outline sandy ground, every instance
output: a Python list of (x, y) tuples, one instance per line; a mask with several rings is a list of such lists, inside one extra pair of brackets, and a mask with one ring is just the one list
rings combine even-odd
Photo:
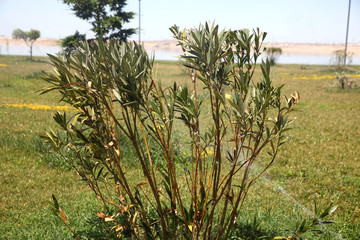
[[(331, 55), (335, 51), (340, 49), (344, 49), (344, 44), (313, 44), (291, 43), (264, 43), (264, 46), (268, 45), (268, 47), (277, 47), (282, 49), (283, 54), (301, 54), (308, 55), (306, 54), (317, 55)], [(145, 48), (151, 50), (160, 50), (176, 52), (180, 52), (181, 50), (179, 46), (177, 46), (177, 40), (168, 40), (166, 41), (158, 41), (144, 42)], [(360, 43), (353, 43), (348, 45), (348, 49), (347, 51), (352, 53), (355, 55), (360, 56)]]
[[(59, 45), (59, 39), (45, 38), (38, 38), (34, 44), (35, 45), (50, 46), (54, 46)], [(21, 40), (14, 39), (10, 37), (0, 37), (0, 45), (7, 45), (5, 44), (14, 45), (26, 45), (25, 41)]]
[[(269, 43), (268, 47), (277, 47), (281, 48), (284, 54), (300, 54), (323, 55), (331, 55), (333, 51), (341, 49), (345, 49), (343, 44), (314, 44), (292, 43)], [(177, 40), (165, 40), (163, 41), (145, 41), (144, 45), (147, 50), (159, 51), (177, 52), (181, 52), (180, 46), (177, 46)], [(58, 45), (59, 39), (39, 38), (35, 43), (36, 45), (49, 46), (54, 46)], [(14, 45), (25, 45), (25, 42), (22, 40), (16, 40), (9, 37), (0, 37), (0, 45), (7, 45), (5, 44)], [(348, 52), (350, 52), (357, 56), (360, 56), (360, 43), (352, 43), (348, 45)]]
[[(270, 43), (270, 47), (278, 47), (282, 49), (283, 53), (288, 54), (304, 54), (325, 55), (331, 55), (334, 51), (338, 50), (342, 50), (345, 48), (344, 44), (306, 44), (296, 43), (298, 44), (290, 43)], [(354, 54), (355, 55), (360, 56), (360, 43), (351, 43), (353, 44), (348, 44), (347, 49), (347, 51)]]

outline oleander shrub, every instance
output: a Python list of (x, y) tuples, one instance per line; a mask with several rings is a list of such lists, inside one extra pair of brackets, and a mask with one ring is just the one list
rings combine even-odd
[[(48, 55), (55, 71), (44, 74), (44, 80), (50, 84), (43, 92), (56, 91), (61, 94), (60, 100), (72, 106), (76, 110), (73, 114), (57, 112), (54, 118), (62, 130), (49, 130), (45, 137), (60, 155), (70, 151), (73, 157), (63, 156), (93, 191), (99, 203), (98, 217), (108, 230), (108, 237), (119, 238), (156, 239), (227, 239), (232, 233), (247, 195), (255, 181), (273, 164), (281, 146), (287, 141), (286, 133), (292, 120), (288, 117), (299, 97), (297, 93), (288, 98), (282, 95), (282, 86), (275, 86), (272, 79), (269, 60), (256, 64), (264, 49), (262, 45), (266, 35), (258, 30), (220, 30), (217, 25), (204, 24), (197, 28), (180, 31), (176, 25), (170, 28), (183, 50), (181, 57), (183, 65), (189, 69), (189, 82), (186, 87), (175, 83), (169, 87), (162, 87), (154, 74), (154, 60), (149, 57), (143, 46), (136, 43), (125, 43), (96, 41), (91, 47), (85, 42), (68, 58)], [(132, 178), (126, 164), (130, 149), (141, 173), (141, 178)], [(67, 224), (66, 216), (54, 196), (54, 211)], [(257, 67), (262, 70), (258, 74), (254, 74)], [(178, 131), (185, 136), (179, 139)], [(204, 89), (199, 91), (199, 82)]]

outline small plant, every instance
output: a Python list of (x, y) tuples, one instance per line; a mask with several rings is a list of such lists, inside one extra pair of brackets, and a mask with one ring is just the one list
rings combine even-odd
[(325, 225), (335, 223), (332, 221), (328, 221), (322, 220), (326, 217), (334, 212), (337, 208), (337, 206), (333, 206), (331, 205), (326, 208), (323, 210), (322, 206), (317, 206), (316, 202), (315, 204), (314, 215), (312, 218), (307, 219), (303, 219), (297, 223), (294, 229), (289, 237), (276, 237), (273, 239), (292, 240), (303, 240), (302, 236), (306, 233), (312, 232), (313, 233), (322, 234), (323, 232), (320, 228), (325, 228)]
[(337, 72), (336, 75), (336, 77), (339, 82), (342, 89), (350, 89), (358, 87), (359, 83), (359, 79), (349, 76), (348, 76), (343, 73), (340, 76)]
[(266, 49), (266, 53), (268, 57), (270, 63), (273, 67), (276, 63), (277, 64), (279, 58), (282, 53), (282, 49), (280, 48), (271, 47)]
[(334, 50), (332, 57), (330, 61), (330, 63), (336, 67), (336, 69), (342, 69), (344, 66), (345, 60), (345, 56), (347, 60), (347, 64), (351, 65), (350, 64), (352, 63), (352, 59), (353, 53), (349, 52), (346, 53), (346, 57), (345, 55), (345, 51), (343, 50), (336, 50), (335, 52)]
[[(76, 112), (71, 116), (65, 113), (56, 113), (54, 118), (65, 134), (52, 130), (48, 131), (45, 137), (59, 153), (72, 152), (75, 158), (64, 157), (67, 162), (76, 169), (77, 173), (95, 193), (101, 208), (97, 215), (109, 227), (109, 236), (143, 239), (227, 239), (231, 234), (251, 186), (274, 162), (280, 147), (288, 140), (284, 134), (289, 128), (291, 121), (288, 116), (298, 99), (298, 93), (288, 99), (281, 94), (282, 86), (273, 86), (269, 61), (261, 62), (261, 78), (253, 80), (257, 61), (263, 50), (262, 43), (266, 35), (257, 29), (250, 33), (246, 30), (220, 31), (218, 26), (206, 24), (194, 29), (180, 31), (176, 25), (171, 30), (183, 50), (183, 64), (190, 70), (191, 88), (174, 84), (166, 89), (154, 79), (153, 60), (149, 58), (144, 47), (135, 43), (127, 43), (95, 41), (91, 47), (85, 42), (68, 59), (49, 55), (55, 72), (45, 74), (44, 80), (52, 85), (42, 92), (59, 91), (62, 100), (75, 108)], [(124, 160), (128, 157), (129, 148), (125, 148), (121, 143), (124, 138), (130, 142), (144, 178), (138, 183), (129, 178)], [(177, 138), (177, 129), (187, 136), (181, 139)], [(202, 93), (197, 90), (198, 81), (204, 88)]]

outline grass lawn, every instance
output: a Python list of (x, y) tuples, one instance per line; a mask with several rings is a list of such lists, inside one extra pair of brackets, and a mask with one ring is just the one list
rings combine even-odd
[[(301, 217), (308, 216), (308, 210), (313, 211), (314, 201), (325, 206), (332, 202), (339, 207), (329, 219), (337, 222), (324, 229), (322, 235), (306, 235), (307, 239), (360, 239), (360, 125), (360, 90), (341, 90), (335, 76), (335, 70), (328, 66), (313, 66), (303, 69), (298, 65), (280, 65), (273, 68), (275, 84), (285, 84), (284, 90), (287, 95), (295, 91), (300, 92), (301, 99), (293, 116), (296, 117), (289, 142), (282, 148), (274, 165), (266, 174), (266, 178), (259, 180), (252, 189), (240, 217), (244, 226), (254, 224), (254, 215), (259, 220), (264, 222), (259, 230), (270, 236), (290, 234), (286, 230), (292, 229)], [(93, 194), (80, 179), (55, 156), (49, 155), (47, 146), (43, 144), (39, 136), (48, 128), (55, 127), (52, 117), (55, 111), (51, 108), (47, 110), (40, 105), (58, 106), (58, 97), (54, 94), (39, 95), (38, 90), (45, 86), (40, 79), (42, 70), (51, 70), (46, 58), (37, 58), (32, 62), (27, 61), (26, 57), (14, 56), (0, 56), (0, 219), (0, 239), (73, 239), (72, 235), (61, 222), (51, 215), (49, 202), (52, 194), (56, 194), (72, 228), (85, 239), (98, 239), (102, 231), (95, 222), (96, 211), (100, 211)], [(156, 62), (157, 70), (156, 77), (165, 85), (170, 85), (174, 80), (181, 86), (190, 80), (185, 71), (178, 62)], [(127, 171), (134, 171), (134, 178), (141, 178), (134, 168)]]

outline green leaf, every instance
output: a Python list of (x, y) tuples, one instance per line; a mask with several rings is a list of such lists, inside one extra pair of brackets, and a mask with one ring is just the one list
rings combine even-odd
[(54, 194), (52, 194), (52, 197), (55, 209), (59, 209), (59, 205), (57, 200)]

